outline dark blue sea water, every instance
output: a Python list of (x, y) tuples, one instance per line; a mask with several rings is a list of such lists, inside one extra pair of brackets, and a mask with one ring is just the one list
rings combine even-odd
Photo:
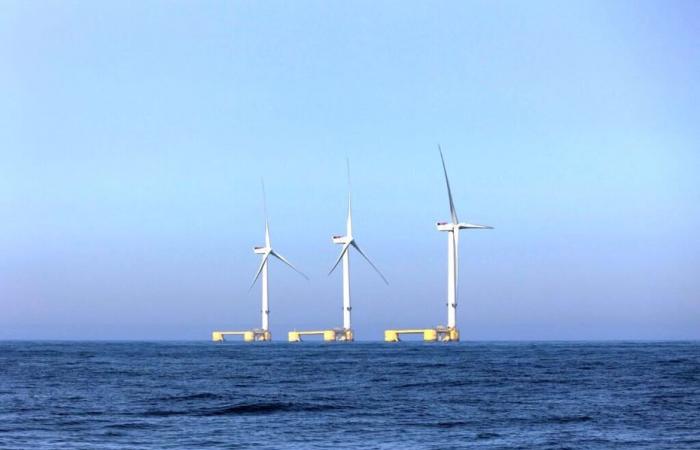
[(479, 343), (441, 344), (405, 343), (305, 344), (118, 343), (58, 343), (0, 342), (0, 449), (228, 449), (397, 448), (554, 449), (700, 449), (700, 343)]

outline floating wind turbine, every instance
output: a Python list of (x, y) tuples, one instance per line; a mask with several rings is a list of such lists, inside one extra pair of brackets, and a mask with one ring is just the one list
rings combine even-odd
[(450, 206), (451, 222), (437, 222), (437, 229), (440, 231), (448, 231), (448, 267), (447, 290), (448, 320), (448, 330), (455, 330), (450, 332), (450, 340), (457, 340), (459, 335), (456, 329), (457, 286), (458, 276), (459, 231), (462, 229), (492, 229), (492, 226), (478, 225), (469, 223), (459, 222), (455, 208), (446, 169), (444, 157), (440, 147), (438, 146), (442, 163)]
[(265, 245), (262, 247), (254, 247), (254, 253), (262, 255), (261, 263), (256, 273), (250, 288), (252, 288), (262, 273), (262, 329), (268, 336), (269, 332), (269, 306), (268, 283), (268, 269), (269, 257), (272, 256), (278, 259), (308, 280), (307, 276), (295, 267), (284, 257), (272, 248), (270, 239), (268, 217), (267, 212), (265, 191), (263, 183), (263, 202), (265, 217)]
[(336, 244), (340, 244), (343, 246), (339, 255), (335, 263), (329, 272), (329, 276), (333, 272), (342, 259), (343, 275), (343, 327), (345, 332), (346, 340), (352, 340), (350, 286), (349, 271), (350, 269), (349, 250), (352, 246), (370, 265), (379, 275), (386, 284), (389, 283), (381, 272), (361, 249), (354, 238), (352, 230), (352, 217), (349, 161), (347, 162), (348, 176), (348, 210), (346, 226), (346, 236), (333, 236), (332, 240)]

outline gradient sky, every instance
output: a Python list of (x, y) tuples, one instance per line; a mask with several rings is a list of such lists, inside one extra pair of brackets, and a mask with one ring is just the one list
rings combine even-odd
[(445, 324), (446, 235), (435, 230), (435, 221), (450, 218), (436, 143), (444, 150), (460, 219), (496, 226), (495, 230), (462, 233), (458, 322), (464, 339), (699, 339), (700, 328), (700, 1), (480, 2), (358, 2), (0, 1), (0, 339), (208, 339), (212, 328), (244, 329), (259, 326), (259, 286), (247, 291), (259, 261), (251, 246), (264, 243), (260, 176), (265, 178), (273, 246), (311, 277), (309, 283), (278, 262), (270, 264), (272, 336), (284, 341), (287, 330), (341, 325), (341, 273), (326, 276), (339, 250), (330, 235), (344, 232), (346, 204), (345, 157), (350, 159), (353, 181), (354, 229), (358, 242), (391, 281), (387, 287), (355, 253), (352, 258), (354, 322), (358, 339), (381, 339), (383, 328)]

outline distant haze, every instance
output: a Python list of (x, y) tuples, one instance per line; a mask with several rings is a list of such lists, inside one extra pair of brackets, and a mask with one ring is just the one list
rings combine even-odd
[(273, 247), (312, 278), (308, 282), (275, 260), (269, 267), (272, 337), (284, 341), (287, 330), (341, 326), (341, 273), (327, 274), (339, 251), (330, 236), (344, 232), (347, 203), (346, 156), (352, 169), (354, 237), (391, 282), (387, 286), (356, 253), (351, 256), (353, 316), (357, 339), (381, 339), (384, 327), (432, 326), (446, 323), (446, 236), (435, 229), (435, 221), (450, 219), (437, 145), (442, 145), (460, 219), (496, 227), (461, 233), (458, 322), (464, 339), (700, 339), (700, 11), (698, 1), (471, 2), (156, 2), (87, 1), (33, 2), (5, 0), (0, 11), (0, 339), (208, 339), (211, 329), (242, 329), (260, 326), (260, 285), (248, 290), (259, 261), (251, 247), (264, 244), (264, 224), (260, 178), (265, 177)]

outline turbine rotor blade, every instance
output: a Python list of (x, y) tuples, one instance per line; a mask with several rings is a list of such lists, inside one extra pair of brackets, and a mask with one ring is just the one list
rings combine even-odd
[(438, 145), (439, 151), (441, 158), (444, 173), (448, 194), (450, 209), (451, 216), (453, 224), (459, 223), (454, 205), (451, 189), (447, 173), (443, 154), (440, 145)]
[(269, 254), (265, 254), (258, 269), (254, 278), (249, 288), (249, 292), (255, 284), (261, 273), (266, 262), (268, 258)]
[(346, 235), (352, 238), (352, 218), (351, 195), (351, 180), (350, 173), (349, 158), (346, 158), (347, 171), (348, 183), (348, 212), (346, 226)]
[(354, 241), (355, 240), (351, 241), (351, 245), (360, 253), (371, 266), (379, 275), (388, 286), (389, 282), (388, 281), (381, 272), (364, 253)]
[(343, 256), (347, 251), (349, 247), (350, 243), (345, 243), (335, 263), (330, 270), (328, 274), (329, 275), (333, 272), (340, 262)]
[(269, 229), (269, 222), (267, 208), (266, 194), (264, 182), (264, 178), (261, 178), (261, 183), (263, 198), (263, 205), (265, 220), (265, 246), (269, 248), (271, 246), (270, 242)]
[(277, 258), (281, 261), (287, 265), (303, 277), (308, 280), (309, 280), (308, 276), (299, 270), (294, 266), (284, 257), (273, 250), (271, 250), (270, 253), (273, 256)]
[(494, 229), (494, 227), (490, 226), (474, 224), (466, 223), (464, 225), (463, 223), (463, 228), (472, 229)]

